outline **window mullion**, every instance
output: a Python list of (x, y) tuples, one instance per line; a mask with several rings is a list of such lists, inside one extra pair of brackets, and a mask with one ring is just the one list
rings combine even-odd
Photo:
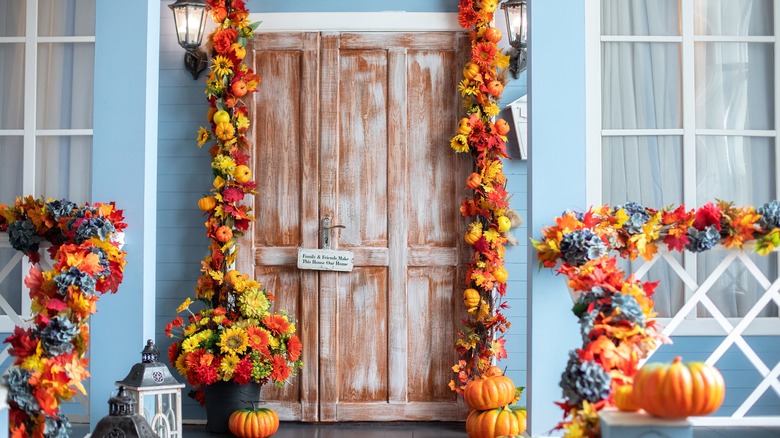
[[(680, 13), (681, 19), (681, 27), (682, 45), (681, 49), (682, 67), (682, 95), (683, 161), (683, 204), (690, 207), (698, 205), (696, 189), (697, 174), (696, 170), (696, 144), (695, 129), (696, 125), (695, 90), (695, 61), (694, 38), (694, 0), (682, 0)], [(688, 275), (698, 284), (696, 254), (686, 250), (683, 254), (683, 264)], [(691, 298), (693, 291), (685, 286), (685, 303)], [(692, 311), (685, 319), (696, 319), (696, 312)]]
[(24, 130), (23, 143), (24, 147), (23, 158), (23, 194), (35, 194), (35, 169), (36, 139), (35, 135), (36, 125), (37, 85), (37, 34), (38, 0), (28, 0), (26, 9), (25, 40), (25, 62), (24, 109)]

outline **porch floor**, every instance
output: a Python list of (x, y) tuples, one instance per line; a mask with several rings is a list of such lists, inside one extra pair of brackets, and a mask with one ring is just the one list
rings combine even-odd
[[(409, 422), (387, 423), (305, 423), (283, 422), (274, 438), (405, 438), (466, 438), (465, 424), (452, 422)], [(694, 438), (719, 438), (739, 436), (741, 438), (775, 438), (780, 437), (780, 428), (740, 427), (719, 428), (707, 427), (696, 427), (694, 431)], [(213, 434), (207, 431), (205, 425), (184, 425), (183, 438), (203, 438), (215, 436), (229, 437), (231, 435), (223, 435)], [(88, 432), (87, 425), (77, 424), (74, 428), (72, 436), (77, 437), (84, 437)]]

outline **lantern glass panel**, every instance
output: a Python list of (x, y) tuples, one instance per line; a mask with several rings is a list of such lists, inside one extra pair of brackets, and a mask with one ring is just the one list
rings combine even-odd
[(203, 6), (184, 5), (173, 9), (175, 23), (179, 44), (183, 47), (189, 49), (197, 48), (201, 44), (203, 33), (205, 28), (206, 12), (206, 8)]
[(527, 41), (526, 5), (524, 2), (519, 4), (503, 5), (505, 12), (506, 20), (509, 30), (509, 41), (512, 46), (516, 46)]

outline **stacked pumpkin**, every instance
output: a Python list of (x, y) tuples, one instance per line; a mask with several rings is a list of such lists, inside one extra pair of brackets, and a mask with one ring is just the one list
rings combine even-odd
[(676, 357), (671, 364), (654, 363), (645, 365), (637, 372), (632, 385), (626, 385), (618, 388), (615, 393), (615, 404), (620, 411), (635, 411), (641, 408), (653, 416), (671, 419), (677, 419), (692, 416), (703, 416), (715, 412), (723, 402), (725, 395), (725, 383), (721, 374), (717, 369), (702, 362), (683, 363), (681, 357)]
[(526, 412), (525, 408), (508, 405), (517, 400), (517, 390), (512, 380), (506, 376), (496, 367), (491, 367), (482, 377), (472, 380), (466, 385), (463, 396), (470, 410), (466, 423), (466, 428), (469, 438), (495, 438), (501, 436), (512, 436), (522, 434), (526, 429)]

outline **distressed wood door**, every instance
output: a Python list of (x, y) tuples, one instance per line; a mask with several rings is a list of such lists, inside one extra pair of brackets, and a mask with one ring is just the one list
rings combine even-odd
[[(462, 109), (457, 89), (466, 39), (456, 33), (332, 33), (328, 34), (266, 34), (255, 39), (255, 67), (263, 78), (262, 90), (254, 100), (255, 136), (254, 166), (261, 192), (254, 201), (258, 220), (251, 234), (256, 275), (277, 297), (278, 307), (294, 310), (304, 345), (304, 374), (297, 385), (265, 396), (279, 398), (293, 419), (316, 421), (456, 420), (465, 418), (465, 409), (448, 387), (456, 357), (453, 349), (457, 328), (463, 313), (461, 293), (467, 253), (461, 241), (465, 226), (458, 213), (469, 161), (452, 153), (448, 143)], [(332, 248), (355, 252), (355, 265), (352, 272), (305, 271), (295, 268), (297, 247), (317, 248), (320, 221), (325, 218), (345, 227), (332, 230)]]

